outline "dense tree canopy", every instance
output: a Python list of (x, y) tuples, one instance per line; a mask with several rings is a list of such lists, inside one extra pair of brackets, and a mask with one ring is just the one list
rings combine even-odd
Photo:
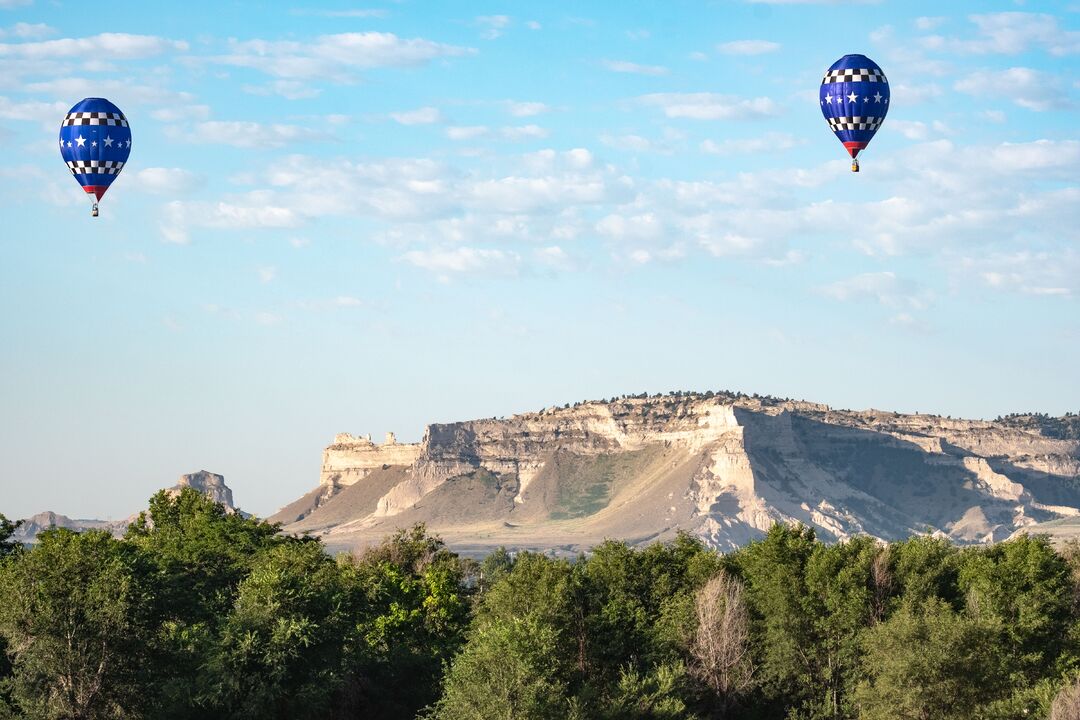
[(101, 532), (46, 531), (29, 550), (9, 541), (15, 525), (0, 518), (0, 718), (428, 718), (438, 720), (582, 718), (658, 720), (726, 718), (810, 720), (1075, 718), (1080, 699), (1080, 544), (1056, 551), (1044, 539), (1023, 537), (993, 546), (960, 548), (926, 536), (886, 545), (865, 537), (827, 546), (806, 527), (775, 526), (763, 539), (724, 556), (688, 536), (638, 549), (609, 540), (578, 559), (498, 550), (479, 562), (459, 557), (420, 527), (403, 530), (361, 553), (330, 557), (317, 539), (282, 536), (274, 526), (226, 510), (193, 491), (158, 494), (121, 540)]

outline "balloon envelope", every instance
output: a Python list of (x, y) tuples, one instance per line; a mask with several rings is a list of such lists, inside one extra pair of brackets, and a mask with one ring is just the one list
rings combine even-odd
[(76, 180), (85, 191), (100, 200), (127, 162), (131, 147), (131, 132), (126, 118), (117, 106), (104, 98), (87, 98), (74, 105), (66, 116), (60, 128), (59, 138), (62, 157)]
[(831, 66), (825, 74), (819, 91), (821, 110), (831, 129), (854, 159), (866, 147), (880, 127), (889, 109), (890, 93), (887, 79), (879, 66), (864, 55), (850, 54), (842, 57)]

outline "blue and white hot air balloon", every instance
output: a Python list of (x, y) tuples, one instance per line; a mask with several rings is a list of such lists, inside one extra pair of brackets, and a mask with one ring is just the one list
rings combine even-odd
[(131, 150), (131, 132), (127, 119), (117, 106), (103, 98), (85, 98), (70, 109), (60, 127), (59, 140), (62, 157), (76, 180), (86, 193), (94, 196), (91, 216), (98, 217), (98, 203), (126, 164)]
[(865, 149), (881, 125), (889, 109), (890, 95), (889, 86), (884, 73), (875, 62), (861, 54), (850, 54), (842, 57), (831, 66), (825, 74), (819, 91), (821, 110), (831, 129), (848, 151), (852, 159), (852, 172), (859, 172), (857, 156), (861, 150)]

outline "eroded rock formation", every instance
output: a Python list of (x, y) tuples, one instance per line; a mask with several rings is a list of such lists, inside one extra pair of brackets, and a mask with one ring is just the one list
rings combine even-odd
[(1037, 522), (1080, 515), (1080, 424), (1067, 419), (1020, 416), (994, 422), (872, 411), (845, 411), (805, 402), (712, 393), (623, 398), (492, 419), (430, 425), (420, 444), (376, 443), (342, 434), (325, 450), (320, 487), (272, 519), (288, 523), (286, 530), (321, 533), (330, 545), (347, 546), (365, 542), (419, 520), (458, 545), (583, 549), (609, 536), (641, 543), (687, 530), (724, 549), (746, 544), (779, 520), (813, 525), (824, 539), (839, 540), (861, 532), (887, 540), (924, 532), (940, 533), (961, 542), (990, 542)]

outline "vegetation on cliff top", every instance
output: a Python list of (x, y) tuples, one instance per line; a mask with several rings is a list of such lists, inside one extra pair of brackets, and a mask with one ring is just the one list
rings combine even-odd
[(883, 547), (868, 537), (826, 546), (806, 527), (775, 526), (764, 539), (728, 555), (713, 552), (688, 536), (636, 550), (610, 540), (574, 562), (530, 553), (495, 552), (480, 563), (456, 556), (420, 527), (400, 532), (364, 553), (330, 558), (316, 539), (283, 537), (270, 525), (229, 513), (190, 489), (174, 497), (160, 492), (122, 540), (98, 531), (47, 530), (32, 550), (7, 545), (12, 526), (0, 517), (0, 717), (37, 718), (495, 718), (752, 718), (827, 719), (1075, 717), (1068, 706), (1080, 702), (1080, 546), (1056, 552), (1043, 540), (1024, 537), (990, 547), (958, 548), (937, 539), (917, 538)]

